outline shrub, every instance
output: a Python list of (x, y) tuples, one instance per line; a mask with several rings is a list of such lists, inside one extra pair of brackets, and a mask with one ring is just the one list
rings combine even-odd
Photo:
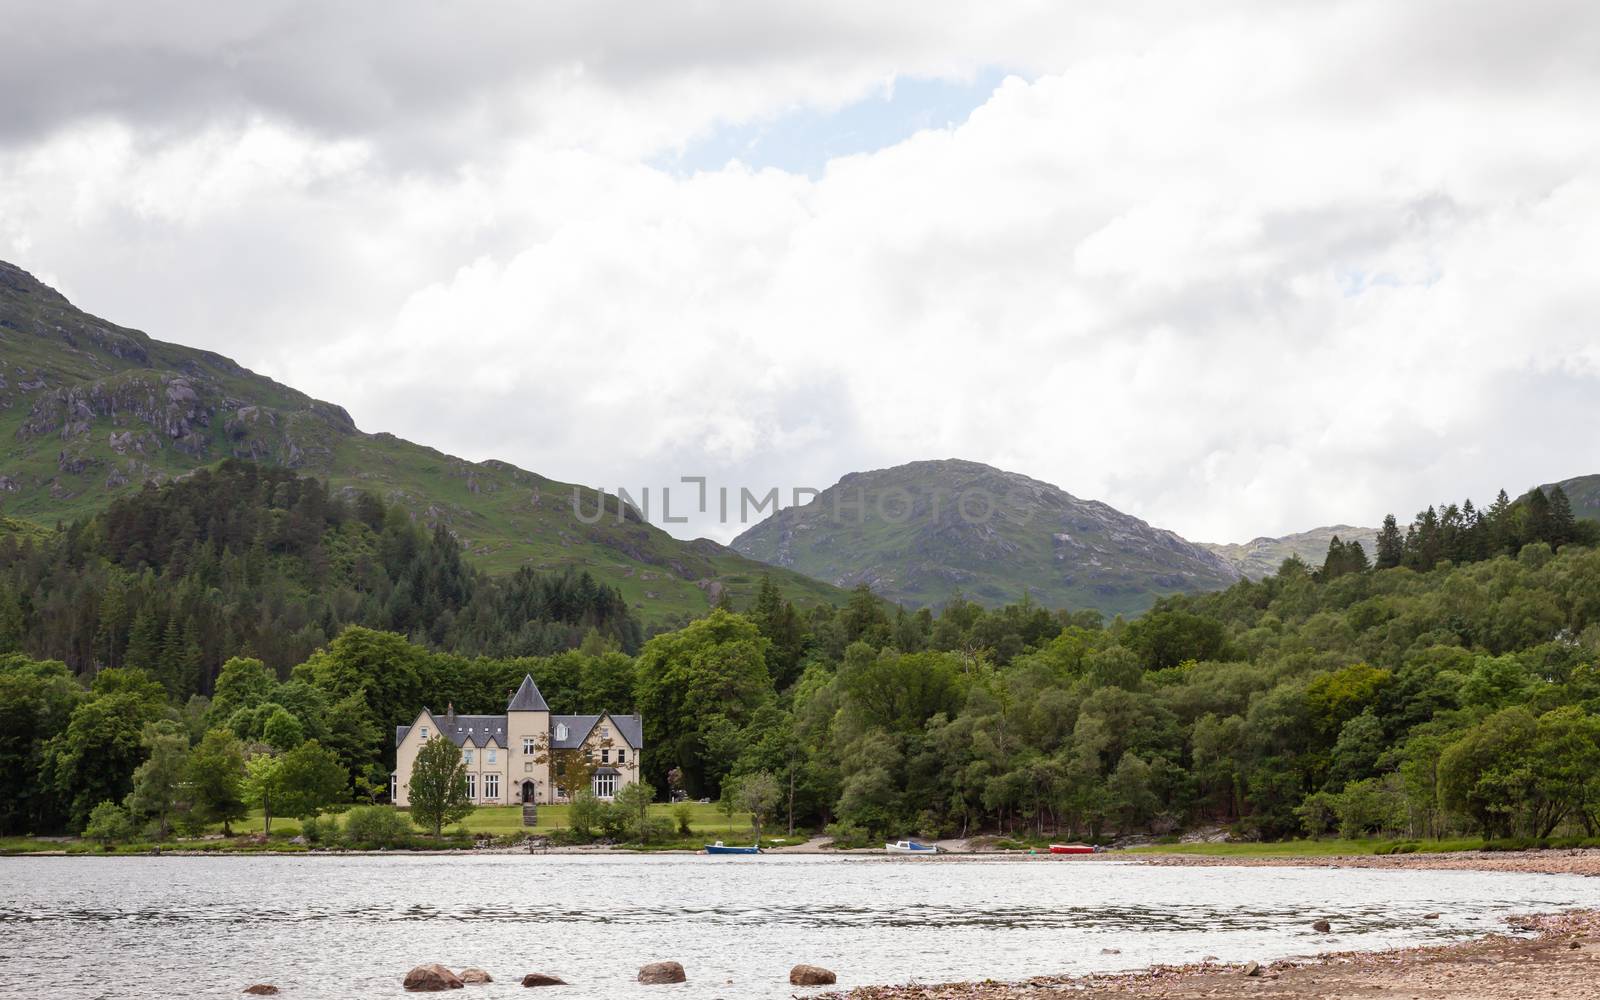
[(114, 842), (128, 839), (133, 835), (134, 829), (133, 822), (128, 812), (114, 802), (107, 800), (95, 805), (83, 833), (84, 838), (100, 841), (103, 848), (109, 849)]
[(600, 826), (607, 805), (587, 791), (581, 791), (573, 798), (568, 815), (568, 824), (575, 838), (592, 839), (595, 833), (596, 828)]
[(328, 837), (330, 826), (337, 830), (336, 821), (329, 819), (325, 820), (315, 816), (308, 816), (301, 821), (301, 835), (308, 844), (319, 845)]
[(600, 832), (604, 838), (615, 841), (624, 839), (630, 827), (634, 825), (628, 811), (616, 802), (602, 803), (599, 818)]
[(349, 810), (345, 819), (343, 834), (344, 841), (351, 846), (360, 849), (386, 848), (409, 842), (411, 835), (411, 824), (409, 818), (400, 811), (388, 806), (358, 806)]
[(692, 826), (693, 810), (692, 806), (686, 802), (680, 802), (673, 807), (672, 812), (676, 826), (677, 834), (682, 837), (692, 836), (693, 832)]

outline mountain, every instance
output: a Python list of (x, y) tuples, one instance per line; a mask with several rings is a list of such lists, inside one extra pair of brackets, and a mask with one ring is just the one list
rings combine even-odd
[(1336, 536), (1344, 542), (1360, 541), (1369, 559), (1374, 558), (1377, 530), (1347, 525), (1333, 525), (1279, 537), (1258, 537), (1246, 543), (1196, 543), (1228, 560), (1245, 577), (1256, 580), (1275, 574), (1285, 559), (1296, 556), (1313, 568), (1322, 567), (1331, 539)]
[(383, 433), (365, 433), (336, 405), (311, 398), (214, 353), (163, 342), (84, 313), (57, 292), (17, 267), (0, 261), (0, 515), (48, 526), (99, 511), (113, 498), (236, 457), (316, 476), (342, 492), (369, 491), (430, 527), (442, 524), (461, 542), (470, 561), (489, 572), (506, 572), (524, 565), (541, 570), (586, 569), (602, 582), (616, 586), (643, 622), (660, 623), (702, 613), (726, 591), (739, 606), (752, 599), (762, 575), (770, 572), (782, 593), (799, 604), (842, 601), (845, 594), (798, 574), (771, 570), (709, 540), (679, 541), (614, 502), (599, 523), (587, 525), (573, 515), (574, 495), (592, 518), (599, 495), (498, 461), (471, 462)]
[(846, 588), (865, 582), (884, 597), (907, 606), (938, 606), (958, 594), (992, 607), (1029, 596), (1036, 604), (1117, 614), (1141, 612), (1164, 594), (1222, 589), (1241, 578), (1237, 569), (1224, 558), (1097, 501), (1083, 501), (1052, 485), (968, 460), (920, 461), (888, 469), (849, 474), (805, 505), (784, 509), (739, 535), (731, 545), (739, 553)]
[(1542, 486), (1547, 493), (1555, 486), (1560, 486), (1568, 496), (1575, 516), (1581, 519), (1600, 520), (1600, 475), (1585, 475)]

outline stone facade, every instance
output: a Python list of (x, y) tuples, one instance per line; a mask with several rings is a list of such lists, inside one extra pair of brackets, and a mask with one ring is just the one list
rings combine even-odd
[(466, 767), (469, 796), (478, 805), (548, 804), (566, 801), (569, 796), (560, 775), (583, 759), (582, 770), (593, 769), (587, 784), (596, 795), (609, 800), (622, 785), (638, 780), (642, 743), (642, 721), (638, 715), (559, 715), (551, 713), (530, 675), (510, 698), (504, 715), (456, 715), (453, 706), (438, 714), (424, 707), (411, 725), (396, 728), (396, 767), (391, 782), (391, 801), (399, 807), (409, 806), (408, 788), (412, 767), (422, 746), (429, 740), (447, 736), (461, 748)]

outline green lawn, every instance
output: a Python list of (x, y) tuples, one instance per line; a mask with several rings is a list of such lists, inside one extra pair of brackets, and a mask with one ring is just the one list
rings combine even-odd
[[(479, 807), (460, 824), (445, 828), (447, 832), (484, 833), (499, 836), (528, 831), (522, 824), (522, 809), (519, 805)], [(695, 834), (713, 838), (751, 834), (752, 829), (748, 813), (735, 813), (731, 821), (712, 804), (689, 803), (692, 811), (691, 826)], [(564, 805), (541, 805), (538, 810), (538, 822), (531, 832), (547, 832), (566, 827), (569, 807)], [(264, 826), (262, 814), (256, 809), (248, 818), (233, 825), (235, 833), (260, 833)], [(297, 834), (300, 830), (299, 822), (291, 818), (273, 817), (272, 834)], [(651, 806), (651, 815), (676, 822), (673, 805), (659, 803)]]

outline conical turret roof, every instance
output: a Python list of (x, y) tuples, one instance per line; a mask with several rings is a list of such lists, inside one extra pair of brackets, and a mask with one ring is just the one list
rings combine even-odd
[(520, 686), (507, 705), (507, 712), (529, 711), (534, 712), (548, 712), (549, 708), (546, 702), (530, 674), (525, 676)]

